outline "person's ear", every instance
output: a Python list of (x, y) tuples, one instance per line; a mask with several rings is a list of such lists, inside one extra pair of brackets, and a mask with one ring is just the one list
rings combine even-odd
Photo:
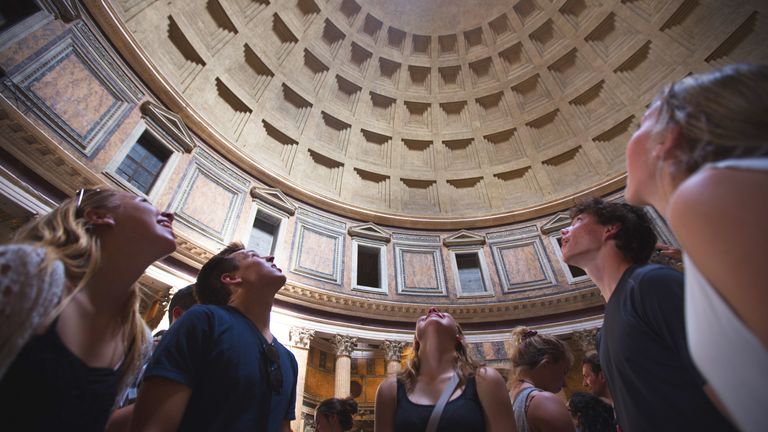
[(225, 273), (220, 277), (221, 282), (227, 285), (233, 285), (238, 284), (242, 282), (242, 278), (237, 274), (233, 273)]
[(682, 132), (680, 126), (675, 124), (671, 124), (666, 126), (663, 130), (659, 132), (661, 136), (657, 143), (653, 151), (653, 155), (663, 160), (675, 159), (680, 145), (682, 142)]
[(177, 306), (173, 308), (172, 312), (173, 320), (175, 321), (186, 311), (180, 307)]
[(86, 225), (93, 227), (107, 226), (111, 227), (115, 225), (114, 215), (105, 211), (91, 208), (85, 210), (83, 217), (86, 221)]
[(541, 367), (550, 366), (552, 363), (552, 359), (551, 355), (548, 354), (544, 356), (537, 366), (537, 367)]
[(603, 237), (605, 241), (613, 239), (618, 233), (621, 227), (619, 224), (613, 224), (604, 227)]

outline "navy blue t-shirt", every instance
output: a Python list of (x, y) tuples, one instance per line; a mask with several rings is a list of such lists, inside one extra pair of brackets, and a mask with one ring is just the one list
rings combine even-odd
[(295, 420), (295, 408), (298, 365), (293, 354), (273, 338), (273, 344), (279, 354), (283, 381), (279, 394), (273, 391), (270, 383), (269, 368), (275, 366), (268, 361), (265, 352), (266, 340), (253, 323), (236, 309), (228, 306), (196, 305), (183, 315), (164, 336), (155, 351), (145, 373), (145, 379), (153, 377), (163, 377), (188, 386), (192, 392), (179, 427), (179, 431), (253, 431), (278, 432), (284, 420)]
[(683, 275), (668, 267), (658, 265), (632, 266), (625, 271), (606, 305), (604, 320), (599, 346), (600, 359), (614, 401), (619, 424), (623, 432), (670, 431), (730, 431), (734, 429), (703, 392), (705, 381), (693, 364), (687, 346), (684, 324)]

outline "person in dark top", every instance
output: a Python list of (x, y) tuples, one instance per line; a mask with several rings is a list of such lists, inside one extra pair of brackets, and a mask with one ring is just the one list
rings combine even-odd
[(270, 332), (270, 314), (274, 296), (286, 281), (286, 277), (274, 263), (272, 256), (263, 257), (239, 243), (232, 243), (203, 266), (198, 276), (195, 289), (200, 304), (192, 307), (167, 332), (156, 349), (145, 373), (144, 381), (140, 389), (131, 427), (133, 431), (156, 430), (178, 431), (203, 430), (241, 430), (271, 432), (290, 431), (289, 421), (294, 419), (298, 365), (293, 355)]
[(495, 369), (481, 366), (471, 358), (461, 328), (450, 314), (431, 308), (426, 315), (417, 320), (413, 346), (406, 368), (396, 377), (388, 378), (378, 387), (375, 404), (375, 432), (423, 432), (438, 399), (454, 376), (458, 376), (459, 382), (442, 412), (437, 428), (438, 432), (467, 431), (515, 431), (510, 401), (503, 378)]
[(582, 392), (575, 392), (570, 397), (568, 403), (568, 409), (570, 412), (577, 432), (612, 432), (616, 431), (613, 408), (601, 398), (590, 393)]
[(352, 429), (354, 422), (352, 416), (358, 412), (358, 403), (351, 397), (341, 399), (337, 398), (331, 398), (324, 400), (317, 406), (315, 416), (315, 432), (343, 432)]
[(623, 432), (648, 431), (727, 431), (735, 430), (707, 396), (705, 382), (692, 363), (686, 344), (683, 311), (683, 275), (667, 266), (646, 264), (656, 246), (656, 236), (644, 211), (627, 204), (607, 202), (594, 198), (571, 209), (572, 225), (562, 231), (562, 253), (565, 263), (583, 268), (600, 290), (607, 303), (599, 348), (601, 362), (614, 401), (618, 422)]
[(613, 407), (613, 400), (608, 386), (607, 381), (600, 362), (599, 354), (595, 351), (587, 352), (582, 362), (582, 369), (583, 385), (594, 395), (600, 398)]
[(171, 298), (168, 308), (168, 315), (169, 327), (184, 313), (197, 303), (194, 293), (195, 284), (191, 284), (176, 291)]
[(103, 431), (110, 412), (120, 392), (132, 379), (149, 347), (148, 331), (138, 311), (139, 293), (136, 281), (153, 262), (173, 252), (176, 246), (172, 227), (173, 215), (160, 211), (144, 198), (123, 191), (83, 189), (51, 211), (21, 228), (12, 244), (0, 247), (0, 347), (0, 429), (11, 431)]
[[(137, 377), (124, 393), (119, 404), (119, 408), (113, 411), (106, 426), (105, 432), (119, 432), (129, 430), (130, 424), (139, 387), (143, 378), (149, 358), (146, 359)], [(185, 312), (197, 303), (193, 290), (195, 284), (191, 284), (176, 291), (171, 298), (168, 308), (169, 327)], [(152, 339), (153, 349), (157, 346), (167, 330), (160, 330), (154, 334)]]

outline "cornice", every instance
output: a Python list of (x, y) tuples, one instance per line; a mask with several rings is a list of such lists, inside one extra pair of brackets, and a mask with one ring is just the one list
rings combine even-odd
[[(509, 301), (500, 301), (493, 303), (461, 304), (441, 304), (440, 309), (452, 314), (461, 323), (480, 323), (539, 317), (547, 315), (576, 311), (602, 305), (604, 300), (596, 288), (587, 288), (575, 292), (523, 300)], [(364, 298), (331, 292), (289, 280), (278, 293), (275, 298), (291, 303), (331, 312), (360, 317), (393, 321), (414, 322), (418, 317), (427, 313), (432, 303), (413, 303)]]

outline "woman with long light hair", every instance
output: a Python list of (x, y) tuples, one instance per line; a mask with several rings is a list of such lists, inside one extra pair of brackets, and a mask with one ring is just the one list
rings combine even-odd
[[(417, 320), (412, 351), (405, 370), (397, 376), (386, 379), (380, 386), (377, 392), (375, 406), (375, 432), (425, 432), (430, 417), (438, 400), (445, 389), (449, 387), (450, 396), (437, 425), (437, 431), (443, 432), (460, 431), (515, 431), (510, 402), (503, 377), (494, 369), (482, 366), (471, 358), (462, 329), (450, 314), (431, 308), (428, 313)], [(450, 384), (454, 377), (458, 377), (458, 384), (451, 388)]]
[(159, 211), (144, 198), (115, 190), (82, 190), (49, 213), (22, 227), (11, 244), (0, 247), (0, 403), (3, 411), (2, 429), (35, 431), (51, 430), (102, 431), (121, 388), (127, 385), (135, 373), (148, 346), (147, 329), (138, 311), (139, 293), (136, 282), (149, 265), (176, 250), (172, 227), (173, 215)]
[(685, 271), (685, 310), (686, 328), (691, 357), (707, 382), (706, 390), (714, 392), (739, 428), (745, 431), (765, 430), (768, 419), (768, 372), (768, 283), (768, 254), (765, 249), (768, 238), (768, 226), (765, 222), (768, 209), (768, 65), (732, 65), (712, 71), (689, 76), (664, 88), (649, 107), (627, 147), (627, 201), (637, 205), (652, 205), (668, 220), (684, 251)]

